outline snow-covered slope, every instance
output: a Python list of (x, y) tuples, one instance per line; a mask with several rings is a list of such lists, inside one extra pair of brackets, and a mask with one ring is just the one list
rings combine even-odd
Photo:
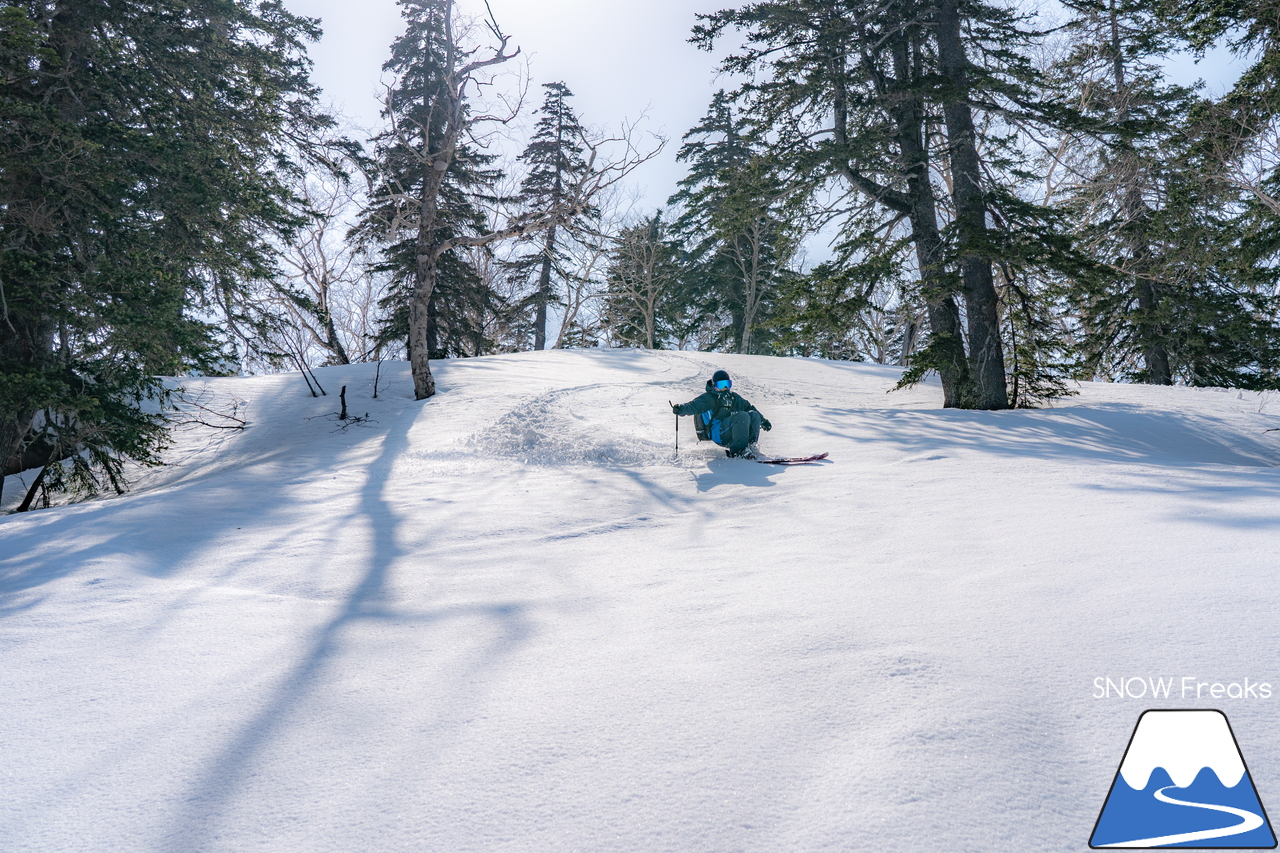
[[(1280, 536), (1280, 444), (1280, 398), (1233, 391), (1093, 385), (1053, 409), (992, 413), (943, 411), (935, 385), (889, 394), (894, 369), (793, 359), (622, 351), (538, 353), (439, 363), (439, 396), (414, 403), (405, 365), (384, 365), (378, 401), (370, 365), (317, 371), (330, 396), (312, 399), (299, 375), (189, 381), (213, 400), (247, 400), (248, 430), (181, 432), (167, 468), (145, 473), (128, 496), (0, 518), (0, 851), (90, 851), (1082, 851), (1139, 712), (1148, 707), (1220, 707), (1228, 714), (1264, 804), (1280, 799), (1278, 549)], [(823, 464), (783, 469), (725, 458), (681, 424), (679, 458), (668, 400), (691, 400), (716, 366), (775, 423), (760, 443), (769, 453), (831, 452)], [(1272, 698), (1139, 698), (1098, 697), (1094, 679), (1148, 677), (1273, 684)], [(373, 420), (341, 431), (330, 418), (345, 383), (350, 409)]]

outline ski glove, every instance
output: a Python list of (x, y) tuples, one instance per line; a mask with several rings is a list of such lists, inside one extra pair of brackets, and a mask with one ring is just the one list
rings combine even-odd
[(672, 403), (671, 406), (672, 410), (677, 416), (682, 414), (680, 410), (681, 408), (681, 404), (676, 404)]
[(761, 427), (766, 431), (771, 431), (771, 424), (768, 419), (762, 417)]

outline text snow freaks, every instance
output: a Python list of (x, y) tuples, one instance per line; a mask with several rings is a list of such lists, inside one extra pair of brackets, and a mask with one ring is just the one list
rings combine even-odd
[(1228, 683), (1201, 680), (1193, 676), (1178, 677), (1134, 677), (1122, 678), (1098, 677), (1093, 680), (1093, 697), (1097, 699), (1114, 698), (1148, 699), (1152, 698), (1213, 699), (1269, 699), (1273, 696), (1271, 683), (1253, 681), (1249, 678)]

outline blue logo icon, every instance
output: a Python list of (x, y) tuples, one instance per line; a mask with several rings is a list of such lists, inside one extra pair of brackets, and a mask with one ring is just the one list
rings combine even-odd
[(1225, 714), (1215, 710), (1146, 710), (1140, 717), (1095, 826), (1089, 846), (1093, 848), (1199, 848), (1274, 849), (1278, 844)]

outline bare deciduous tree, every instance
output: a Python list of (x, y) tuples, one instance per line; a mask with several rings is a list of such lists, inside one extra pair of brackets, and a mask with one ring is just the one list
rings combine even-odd
[(623, 193), (615, 186), (599, 194), (595, 202), (595, 227), (576, 229), (572, 235), (573, 239), (565, 245), (564, 269), (559, 271), (564, 285), (564, 310), (559, 333), (554, 346), (558, 349), (564, 348), (576, 324), (581, 329), (589, 325), (583, 318), (590, 306), (605, 295), (606, 286), (605, 281), (610, 255), (616, 244), (617, 236), (638, 200), (638, 192)]
[(1209, 109), (1208, 121), (1212, 123), (1211, 131), (1205, 135), (1210, 160), (1214, 168), (1212, 179), (1247, 192), (1273, 212), (1280, 213), (1280, 199), (1275, 195), (1273, 177), (1280, 172), (1280, 115), (1251, 116), (1240, 110), (1231, 110), (1219, 104)]
[(363, 339), (352, 341), (338, 330), (344, 324), (341, 310), (342, 292), (357, 288), (364, 274), (351, 247), (344, 238), (347, 221), (357, 202), (357, 188), (344, 178), (330, 175), (308, 175), (298, 182), (297, 192), (305, 206), (308, 222), (280, 254), (283, 274), (275, 290), (275, 301), (286, 313), (304, 340), (326, 353), (326, 361), (337, 364), (348, 364), (353, 360), (349, 350), (352, 344), (364, 350)]
[(671, 260), (671, 249), (666, 240), (666, 229), (659, 212), (623, 229), (617, 240), (612, 255), (609, 273), (608, 308), (612, 323), (625, 341), (654, 350), (658, 341), (657, 322), (661, 307), (676, 279), (677, 271)]

